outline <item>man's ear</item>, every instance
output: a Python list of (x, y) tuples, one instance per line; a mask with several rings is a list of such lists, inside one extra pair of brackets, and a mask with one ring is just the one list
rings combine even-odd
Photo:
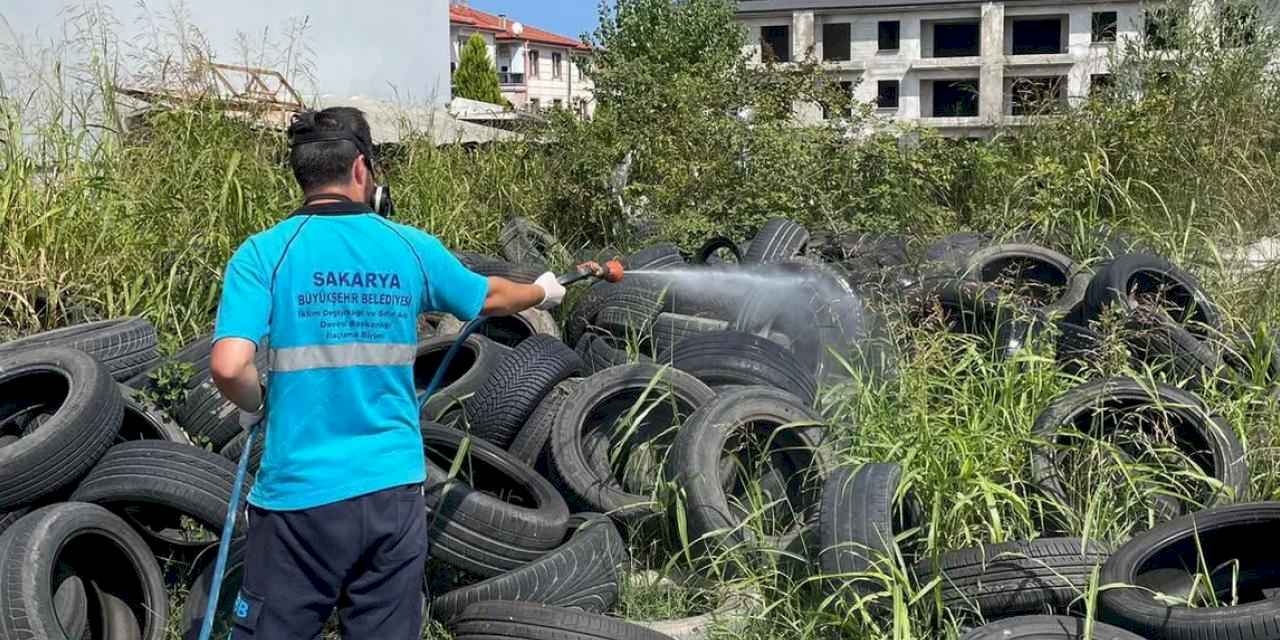
[(370, 179), (367, 166), (365, 162), (365, 158), (363, 154), (357, 154), (352, 167), (352, 177), (354, 182), (361, 185), (366, 184)]

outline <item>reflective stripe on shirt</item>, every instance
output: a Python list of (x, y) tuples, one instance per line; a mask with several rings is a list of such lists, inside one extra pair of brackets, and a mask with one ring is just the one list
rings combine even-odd
[(271, 371), (276, 372), (292, 372), (309, 370), (365, 366), (378, 366), (413, 365), (417, 351), (417, 344), (350, 343), (335, 345), (322, 345), (275, 349), (270, 350)]

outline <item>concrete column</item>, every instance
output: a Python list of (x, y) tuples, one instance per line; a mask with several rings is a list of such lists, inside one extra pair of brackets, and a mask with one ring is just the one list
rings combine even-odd
[(1004, 109), (1004, 85), (1003, 68), (1004, 46), (1004, 3), (990, 2), (981, 5), (980, 46), (981, 63), (979, 97), (979, 117), (994, 125), (1002, 120)]
[(791, 42), (791, 57), (793, 61), (800, 62), (805, 61), (814, 49), (816, 44), (815, 35), (815, 19), (813, 11), (795, 11), (792, 15)]

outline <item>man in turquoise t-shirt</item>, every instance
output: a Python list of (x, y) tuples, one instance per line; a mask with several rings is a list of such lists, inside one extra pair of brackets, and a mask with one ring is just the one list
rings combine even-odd
[[(388, 200), (384, 189), (374, 183), (370, 129), (361, 111), (345, 107), (298, 115), (289, 129), (292, 168), (305, 196), (305, 205), (277, 225), (246, 240), (226, 267), (210, 368), (219, 390), (242, 410), (241, 424), (247, 428), (265, 419), (265, 452), (251, 492), (244, 583), (234, 606), (235, 638), (315, 638), (336, 607), (345, 638), (419, 639), (422, 625), (422, 576), (427, 549), (422, 484), (425, 472), (413, 371), (417, 343), (416, 320), (420, 312), (443, 311), (463, 319), (514, 314), (531, 307), (550, 308), (562, 301), (564, 289), (549, 272), (530, 285), (481, 276), (466, 269), (437, 239), (417, 229), (394, 223), (374, 210)], [(253, 361), (262, 338), (269, 338), (269, 371), (265, 394)]]

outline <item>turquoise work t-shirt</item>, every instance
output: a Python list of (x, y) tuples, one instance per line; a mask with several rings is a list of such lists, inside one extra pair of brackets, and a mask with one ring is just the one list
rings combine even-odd
[(466, 269), (434, 236), (380, 217), (363, 204), (338, 203), (304, 207), (271, 229), (251, 237), (233, 254), (225, 273), (214, 338), (270, 339), (265, 451), (248, 501), (257, 507), (277, 511), (307, 509), (426, 479), (413, 372), (417, 343), (417, 317), (420, 312), (443, 311), (467, 320), (479, 315), (488, 291), (487, 279)]

